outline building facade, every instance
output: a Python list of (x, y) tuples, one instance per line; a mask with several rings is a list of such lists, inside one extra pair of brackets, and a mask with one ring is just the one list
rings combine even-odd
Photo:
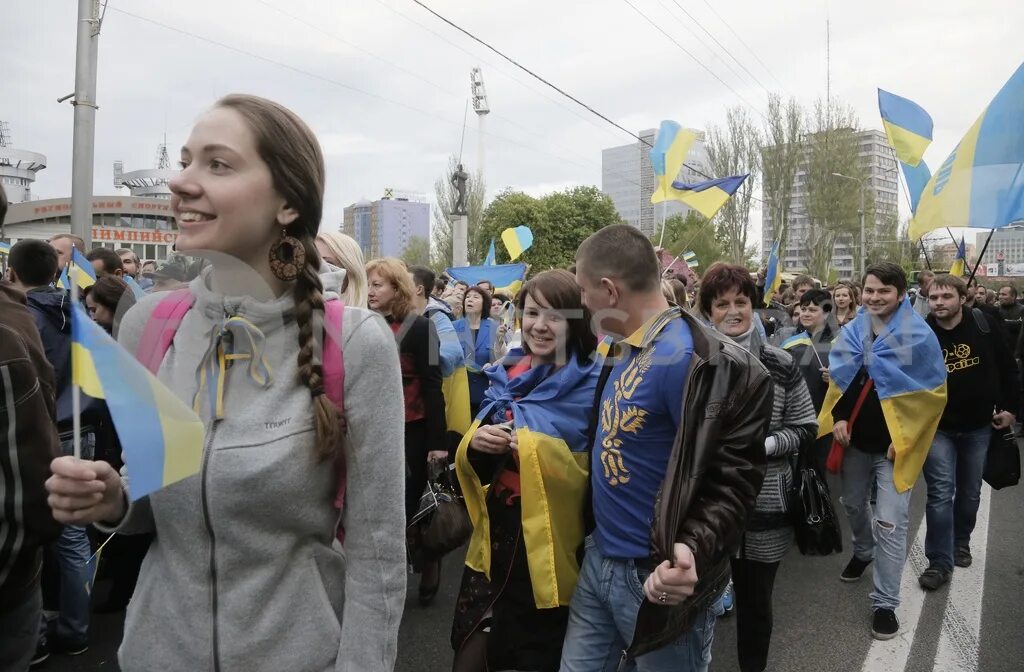
[(344, 208), (342, 231), (356, 240), (367, 260), (387, 256), (400, 257), (405, 251), (411, 240), (416, 237), (429, 241), (430, 233), (430, 205), (424, 200), (414, 200), (404, 197), (390, 197), (371, 202), (366, 199)]
[[(612, 200), (619, 215), (626, 223), (638, 228), (647, 236), (653, 236), (660, 228), (663, 211), (666, 217), (678, 214), (684, 216), (692, 209), (677, 201), (668, 201), (664, 204), (652, 204), (649, 199), (658, 186), (648, 154), (657, 134), (657, 129), (645, 129), (638, 134), (643, 141), (602, 150), (602, 192)], [(695, 131), (697, 138), (686, 157), (686, 164), (675, 179), (691, 183), (708, 179), (692, 169), (707, 174), (707, 152), (704, 141), (704, 131)]]
[(39, 153), (12, 148), (9, 123), (0, 120), (0, 185), (2, 185), (9, 203), (18, 203), (31, 200), (31, 188), (39, 171), (46, 168), (46, 157)]
[[(864, 200), (870, 205), (873, 200), (876, 222), (889, 221), (898, 214), (899, 182), (895, 157), (884, 133), (877, 130), (866, 130), (857, 132), (859, 144), (859, 159), (864, 171), (868, 192)], [(788, 217), (789, 225), (785, 249), (779, 255), (785, 272), (804, 272), (807, 268), (810, 222), (807, 210), (808, 204), (808, 177), (806, 161), (802, 161), (795, 176)], [(860, 245), (859, 236), (842, 236), (833, 248), (832, 265), (839, 280), (855, 279), (856, 271), (854, 267), (855, 252)], [(764, 207), (762, 211), (762, 255), (765, 259), (776, 238), (775, 225), (770, 208)], [(868, 241), (872, 235), (872, 222), (870, 218), (866, 221)], [(771, 194), (765, 193), (765, 200), (770, 202)]]

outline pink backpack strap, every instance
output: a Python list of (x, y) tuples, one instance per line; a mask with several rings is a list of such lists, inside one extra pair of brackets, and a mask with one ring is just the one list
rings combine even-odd
[(157, 305), (146, 324), (135, 352), (136, 359), (156, 376), (162, 361), (171, 344), (184, 317), (194, 304), (195, 299), (188, 287), (168, 292)]
[[(325, 307), (323, 359), (324, 391), (329, 400), (337, 406), (344, 417), (344, 395), (345, 373), (342, 340), (344, 321), (344, 304), (341, 300), (335, 299), (326, 302)], [(347, 471), (343, 454), (336, 458), (338, 478), (334, 504), (337, 509), (343, 509), (347, 490)], [(343, 525), (339, 525), (335, 535), (340, 542), (344, 544), (345, 532)]]

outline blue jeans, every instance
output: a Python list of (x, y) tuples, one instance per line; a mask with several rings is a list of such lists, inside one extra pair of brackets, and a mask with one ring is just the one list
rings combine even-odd
[[(623, 653), (633, 638), (638, 610), (645, 599), (642, 585), (650, 571), (638, 568), (632, 560), (604, 558), (592, 536), (586, 539), (586, 551), (578, 582), (571, 601), (568, 627), (562, 653), (560, 672), (614, 672), (620, 663)], [(715, 621), (715, 605), (700, 613), (691, 629), (674, 642), (631, 661), (626, 669), (632, 672), (707, 672), (710, 663)]]
[(924, 466), (924, 472), (928, 494), (926, 510), (927, 530), (925, 544), (925, 552), (930, 565), (935, 565), (946, 570), (952, 570), (954, 549), (960, 547), (969, 547), (971, 535), (974, 529), (979, 506), (983, 472), (992, 431), (989, 424), (973, 430), (960, 432), (938, 431)]
[[(852, 531), (853, 555), (864, 561), (873, 560), (874, 589), (870, 595), (873, 609), (895, 609), (899, 606), (901, 577), (907, 554), (907, 536), (911, 490), (901, 493), (896, 492), (893, 477), (893, 463), (883, 454), (871, 454), (863, 452), (852, 446), (845, 450), (842, 468), (842, 500)], [(877, 489), (876, 500), (873, 508), (870, 501), (873, 483)]]
[[(74, 525), (65, 525), (58, 539), (50, 544), (50, 551), (55, 556), (60, 578), (59, 616), (56, 621), (56, 638), (76, 644), (87, 644), (91, 613), (91, 596), (89, 590), (93, 579), (87, 565), (92, 553), (86, 527)], [(83, 434), (81, 444), (81, 459), (92, 459), (95, 451), (95, 434)], [(62, 451), (64, 455), (73, 455), (73, 442), (62, 440)]]

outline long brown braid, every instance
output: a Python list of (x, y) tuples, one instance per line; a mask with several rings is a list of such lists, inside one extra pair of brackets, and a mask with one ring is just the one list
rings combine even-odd
[(295, 317), (299, 332), (298, 368), (300, 381), (311, 391), (316, 435), (314, 453), (321, 458), (344, 458), (340, 447), (344, 424), (341, 412), (327, 397), (324, 391), (323, 352), (324, 316), (323, 286), (319, 277), (320, 259), (314, 242), (322, 216), (325, 170), (322, 152), (315, 135), (295, 113), (277, 103), (260, 97), (242, 94), (231, 94), (218, 101), (217, 106), (232, 109), (244, 117), (256, 139), (257, 151), (270, 170), (275, 191), (300, 215), (285, 228), (287, 233), (301, 241), (305, 250), (306, 263), (294, 285)]

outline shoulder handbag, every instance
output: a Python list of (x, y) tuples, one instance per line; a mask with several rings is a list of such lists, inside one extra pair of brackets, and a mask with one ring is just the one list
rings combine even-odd
[(1018, 484), (1021, 476), (1021, 464), (1019, 448), (1012, 428), (1001, 430), (993, 430), (988, 448), (985, 467), (983, 473), (983, 479), (994, 489), (1000, 489)]
[(454, 465), (446, 465), (437, 475), (428, 480), (427, 486), (420, 500), (420, 507), (409, 523), (410, 532), (418, 526), (418, 534), (410, 534), (410, 555), (415, 556), (419, 553), (433, 557), (440, 557), (464, 545), (470, 538), (473, 528), (463, 499), (454, 486), (452, 476)]
[(805, 458), (801, 457), (796, 460), (794, 469), (796, 486), (791, 508), (797, 544), (802, 555), (828, 555), (842, 552), (841, 530), (832, 502), (828, 485), (816, 470), (807, 465)]

